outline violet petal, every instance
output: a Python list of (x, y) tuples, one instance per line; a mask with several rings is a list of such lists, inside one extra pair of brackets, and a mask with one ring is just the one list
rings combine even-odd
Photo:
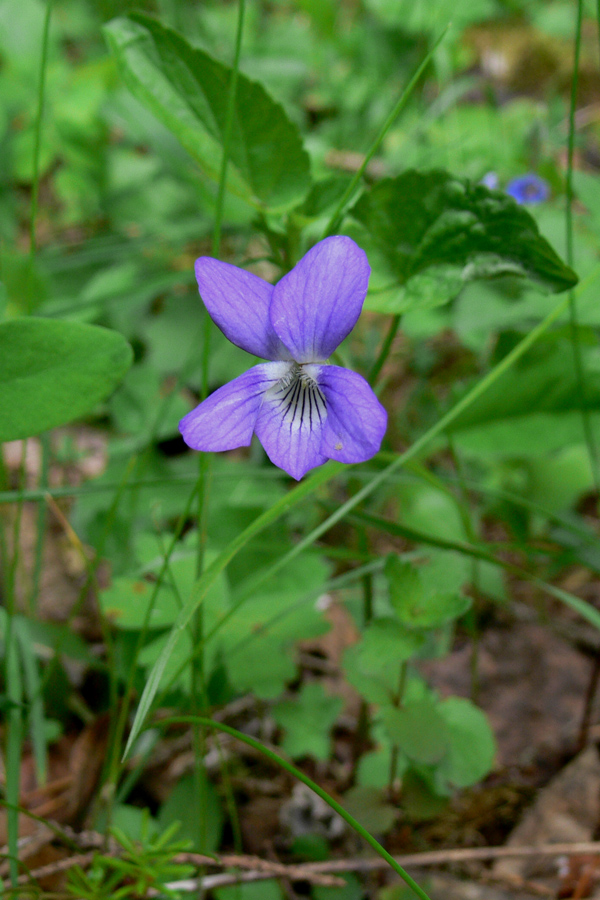
[(266, 390), (272, 387), (281, 377), (288, 364), (275, 362), (257, 365), (217, 390), (182, 419), (179, 424), (179, 428), (186, 444), (195, 450), (208, 451), (222, 451), (229, 450), (250, 444), (260, 406)]
[(269, 311), (273, 290), (272, 285), (255, 275), (235, 266), (210, 257), (200, 257), (195, 264), (195, 272), (201, 297), (212, 319), (231, 342), (251, 354), (269, 360), (286, 359), (290, 356), (281, 343), (270, 322)]
[(366, 255), (353, 240), (344, 236), (333, 236), (323, 240), (313, 247), (274, 288), (270, 310), (270, 318), (275, 331), (297, 362), (324, 362), (351, 331), (359, 317), (367, 291), (370, 269)]
[(270, 390), (265, 396), (256, 421), (255, 432), (271, 461), (299, 481), (307, 471), (325, 462), (327, 458), (320, 450), (326, 415), (326, 406), (322, 393), (313, 381), (308, 388), (297, 374)]
[(355, 372), (335, 366), (328, 365), (321, 367), (318, 378), (319, 386), (327, 402), (327, 419), (323, 431), (320, 450), (327, 457), (346, 463), (358, 463), (369, 459), (379, 451), (387, 426), (387, 413), (364, 378)]

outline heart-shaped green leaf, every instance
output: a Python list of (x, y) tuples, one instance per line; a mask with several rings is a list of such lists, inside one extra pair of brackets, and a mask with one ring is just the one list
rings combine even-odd
[(397, 281), (398, 288), (370, 294), (367, 300), (367, 307), (384, 312), (400, 313), (411, 309), (437, 306), (453, 298), (465, 284), (476, 279), (505, 275), (516, 275), (532, 280), (546, 290), (563, 291), (577, 283), (577, 275), (563, 263), (545, 238), (541, 236), (534, 218), (509, 196), (439, 170), (421, 172), (410, 170), (394, 178), (382, 180), (364, 193), (352, 209), (352, 215), (367, 229), (366, 241), (372, 240), (374, 254), (379, 254), (390, 278)]
[(32, 436), (75, 419), (90, 411), (116, 387), (131, 364), (132, 354), (130, 346), (119, 333), (100, 327), (77, 322), (28, 317), (15, 319), (0, 323), (0, 442)]
[[(176, 32), (141, 14), (113, 19), (104, 30), (124, 80), (132, 92), (175, 135), (206, 175), (215, 180), (220, 177), (226, 123), (231, 70), (201, 49), (193, 47)], [(288, 119), (282, 107), (269, 96), (262, 86), (239, 73), (237, 81), (229, 153), (228, 189), (252, 204), (270, 209), (283, 209), (300, 201), (310, 186), (309, 161), (296, 126)]]
[(449, 734), (447, 725), (439, 710), (439, 704), (428, 698), (409, 701), (401, 708), (387, 707), (382, 708), (382, 718), (390, 738), (411, 760), (428, 765), (438, 763), (447, 753), (449, 741)]
[(386, 561), (385, 572), (388, 580), (390, 595), (390, 601), (401, 624), (414, 628), (437, 628), (463, 615), (469, 608), (471, 604), (470, 598), (454, 590), (442, 591), (433, 589), (423, 583), (419, 570), (391, 554)]
[(441, 767), (444, 778), (457, 787), (465, 787), (475, 783), (488, 774), (492, 767), (496, 749), (495, 739), (485, 713), (465, 698), (449, 697), (438, 705), (439, 713), (445, 722), (448, 731), (449, 749)]

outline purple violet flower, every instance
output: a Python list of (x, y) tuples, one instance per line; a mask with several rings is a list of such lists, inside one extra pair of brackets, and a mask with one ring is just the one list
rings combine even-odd
[(515, 199), (518, 204), (540, 204), (547, 200), (550, 192), (548, 183), (543, 179), (535, 174), (531, 173), (523, 176), (516, 177), (509, 182), (506, 188), (506, 192)]
[(270, 362), (260, 363), (216, 391), (181, 420), (179, 428), (188, 447), (204, 451), (224, 451), (249, 445), (255, 432), (271, 461), (299, 481), (307, 471), (331, 459), (354, 464), (371, 458), (379, 449), (387, 426), (387, 414), (363, 376), (327, 362), (328, 358), (352, 330), (359, 317), (365, 299), (370, 271), (365, 252), (349, 237), (333, 236), (319, 242), (275, 286), (244, 270), (210, 257), (201, 257), (194, 265), (200, 293), (211, 318), (233, 344)]

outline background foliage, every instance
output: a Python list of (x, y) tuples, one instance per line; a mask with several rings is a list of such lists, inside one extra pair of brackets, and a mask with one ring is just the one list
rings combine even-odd
[[(65, 890), (78, 897), (119, 896), (134, 877), (140, 894), (190, 873), (173, 858), (185, 848), (206, 852), (242, 847), (239, 806), (252, 766), (219, 744), (206, 725), (192, 725), (192, 763), (166, 793), (147, 790), (148, 770), (170, 731), (152, 716), (164, 709), (200, 719), (215, 716), (276, 746), (306, 774), (323, 776), (361, 826), (396, 847), (449, 807), (493, 770), (496, 746), (491, 725), (478, 703), (478, 644), (484, 630), (524, 600), (531, 610), (600, 622), (595, 604), (570, 592), (562, 582), (570, 566), (597, 576), (598, 441), (600, 437), (599, 275), (598, 77), (595, 5), (563, 2), (448, 2), (289, 0), (273, 2), (139, 3), (3, 0), (0, 4), (0, 441), (31, 438), (38, 462), (30, 467), (25, 444), (7, 444), (0, 470), (5, 791), (9, 872), (13, 885), (22, 872), (17, 859), (19, 781), (30, 758), (39, 787), (53, 781), (52, 754), (97, 722), (105, 730), (95, 782), (71, 824), (113, 833), (120, 849), (72, 875)], [(275, 281), (327, 233), (347, 234), (368, 252), (372, 275), (361, 324), (340, 348), (338, 361), (369, 377), (390, 414), (383, 452), (358, 468), (329, 463), (296, 486), (271, 466), (259, 445), (207, 461), (186, 450), (177, 423), (201, 397), (248, 368), (247, 354), (228, 343), (203, 312), (193, 275), (194, 258), (212, 254)], [(427, 680), (427, 662), (443, 659), (465, 640), (471, 645), (471, 696), (448, 695)], [(306, 830), (290, 829), (280, 851), (293, 859), (312, 859), (349, 848), (310, 814)], [(58, 525), (73, 561), (68, 593), (48, 589), (47, 570)], [(550, 197), (540, 204), (518, 203), (504, 190), (512, 179), (530, 171), (545, 179)], [(365, 887), (350, 878), (345, 889), (312, 885), (312, 897), (360, 898)], [(323, 661), (331, 629), (345, 638), (336, 659)], [(281, 896), (276, 883), (260, 884), (260, 896)], [(89, 471), (91, 435), (101, 458)], [(246, 884), (235, 895), (250, 900), (258, 886)]]

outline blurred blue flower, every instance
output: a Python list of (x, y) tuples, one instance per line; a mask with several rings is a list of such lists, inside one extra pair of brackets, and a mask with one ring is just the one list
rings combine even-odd
[(497, 173), (493, 171), (490, 171), (481, 178), (480, 183), (481, 184), (491, 190), (497, 190), (499, 187), (499, 181)]
[(515, 199), (518, 204), (529, 204), (533, 205), (543, 203), (548, 199), (550, 192), (549, 186), (547, 182), (536, 174), (531, 173), (512, 179), (508, 184), (506, 188), (506, 192)]
[(187, 446), (200, 451), (224, 451), (249, 445), (255, 432), (272, 462), (298, 480), (309, 470), (331, 459), (350, 464), (369, 460), (379, 449), (386, 429), (387, 415), (368, 383), (359, 374), (328, 363), (328, 358), (352, 330), (363, 307), (370, 271), (366, 255), (348, 236), (334, 236), (318, 242), (276, 286), (240, 268), (207, 256), (197, 260), (195, 270), (202, 299), (213, 320), (231, 342), (265, 361), (220, 388), (182, 419), (179, 427)]

